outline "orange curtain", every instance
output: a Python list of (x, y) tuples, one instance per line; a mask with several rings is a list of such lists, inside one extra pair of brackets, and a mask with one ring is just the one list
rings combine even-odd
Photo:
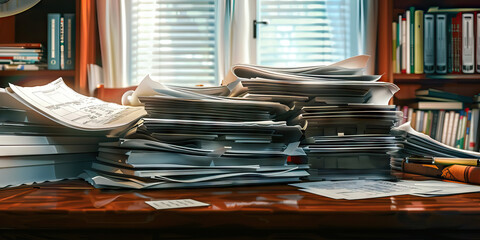
[(77, 17), (76, 26), (78, 30), (76, 38), (78, 44), (76, 46), (77, 59), (76, 68), (75, 86), (78, 91), (84, 94), (88, 94), (87, 65), (95, 63), (96, 61), (98, 37), (96, 13), (96, 4), (95, 0), (77, 0), (77, 9), (76, 13)]

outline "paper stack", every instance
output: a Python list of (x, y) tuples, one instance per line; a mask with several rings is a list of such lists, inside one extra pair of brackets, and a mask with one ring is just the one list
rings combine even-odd
[(433, 139), (427, 135), (416, 131), (411, 127), (410, 122), (408, 122), (400, 126), (392, 129), (392, 134), (397, 136), (399, 144), (402, 146), (402, 150), (397, 152), (391, 162), (392, 169), (402, 170), (402, 161), (407, 157), (415, 156), (424, 157), (435, 157), (458, 158), (465, 158), (476, 159), (480, 158), (480, 153), (456, 148), (450, 146)]
[(367, 75), (359, 75), (369, 58), (365, 56), (357, 56), (330, 66), (321, 67), (291, 68), (276, 68), (248, 65), (239, 65), (233, 68), (226, 82), (231, 90), (230, 96), (248, 99), (280, 102), (291, 107), (290, 115), (287, 120), (289, 125), (301, 125), (304, 129), (304, 137), (301, 145), (307, 153), (311, 174), (310, 179), (386, 179), (390, 178), (389, 152), (399, 150), (394, 138), (389, 135), (391, 127), (403, 117), (401, 112), (395, 111), (395, 107), (387, 104), (398, 88), (395, 84), (384, 82), (378, 82), (381, 76)]
[[(0, 89), (0, 187), (14, 186), (38, 182), (59, 180), (69, 178), (75, 178), (90, 166), (97, 153), (98, 143), (115, 140), (106, 136), (109, 132), (105, 125), (111, 124), (113, 119), (118, 122), (110, 129), (122, 127), (120, 113), (133, 113), (140, 109), (116, 105), (116, 109), (109, 104), (96, 99), (86, 97), (76, 93), (65, 85), (62, 80), (59, 79), (47, 85), (38, 87), (21, 87), (12, 85), (6, 89)], [(128, 121), (123, 123), (128, 126)]]
[[(87, 172), (85, 178), (93, 185), (100, 188), (135, 188), (139, 189), (237, 185), (294, 182), (307, 175), (307, 165), (287, 165), (287, 156), (305, 155), (302, 149), (298, 147), (302, 134), (300, 126), (287, 126), (286, 121), (273, 121), (289, 111), (288, 107), (279, 103), (273, 103), (243, 100), (236, 100), (223, 97), (202, 94), (195, 90), (184, 88), (170, 88), (157, 83), (155, 94), (138, 98), (144, 104), (149, 117), (144, 118), (118, 142), (101, 143), (97, 159), (92, 166), (93, 170)], [(147, 77), (138, 89), (142, 89), (146, 82), (152, 82)], [(208, 90), (220, 94), (219, 89)]]

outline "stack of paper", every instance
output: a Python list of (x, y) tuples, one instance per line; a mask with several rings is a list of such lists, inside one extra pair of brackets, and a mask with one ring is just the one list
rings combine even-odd
[(308, 162), (311, 166), (311, 179), (355, 179), (362, 178), (381, 179), (390, 178), (389, 152), (399, 150), (394, 138), (389, 135), (391, 129), (402, 116), (401, 112), (395, 111), (395, 106), (387, 105), (398, 88), (395, 84), (384, 82), (377, 82), (381, 76), (367, 75), (359, 75), (366, 64), (368, 57), (358, 56), (333, 65), (324, 67), (290, 68), (286, 69), (247, 65), (240, 65), (233, 68), (229, 76), (230, 97), (235, 97), (261, 101), (272, 101), (291, 106), (291, 111), (284, 115), (289, 125), (300, 125), (305, 129), (302, 144), (308, 156)]
[(401, 169), (401, 162), (405, 157), (414, 156), (418, 156), (457, 158), (472, 158), (476, 159), (480, 158), (480, 153), (456, 148), (449, 146), (433, 139), (428, 135), (415, 131), (410, 125), (410, 121), (398, 127), (392, 129), (392, 133), (399, 139), (399, 142), (403, 148), (395, 156), (391, 163), (392, 167), (396, 169)]
[[(121, 124), (124, 112), (129, 118), (130, 113), (138, 111), (134, 108), (114, 105), (80, 95), (69, 88), (60, 79), (47, 85), (38, 87), (21, 87), (12, 85), (6, 89), (0, 89), (0, 187), (13, 186), (37, 182), (50, 181), (76, 177), (91, 166), (92, 162), (96, 155), (99, 142), (107, 142), (117, 139), (108, 137), (109, 130), (124, 125), (128, 125), (128, 120)], [(111, 128), (106, 127), (116, 121)]]
[(291, 109), (282, 104), (214, 97), (186, 89), (162, 87), (155, 89), (156, 95), (140, 96), (139, 99), (144, 105), (149, 117), (142, 118), (119, 142), (101, 143), (97, 159), (92, 166), (93, 170), (86, 173), (85, 178), (96, 187), (105, 188), (164, 188), (258, 184), (299, 181), (300, 177), (308, 176), (307, 165), (287, 164), (287, 156), (306, 155), (298, 145), (302, 134), (300, 125), (288, 126), (285, 121), (273, 121)]

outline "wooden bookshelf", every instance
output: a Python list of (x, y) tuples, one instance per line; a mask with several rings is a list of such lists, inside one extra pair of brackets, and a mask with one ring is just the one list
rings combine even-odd
[(76, 53), (75, 70), (49, 70), (27, 71), (0, 71), (0, 87), (8, 86), (8, 82), (27, 86), (45, 84), (61, 77), (71, 86), (76, 90), (83, 93), (87, 92), (87, 64), (97, 63), (99, 56), (99, 44), (97, 27), (95, 1), (93, 0), (49, 0), (47, 1), (42, 1), (30, 9), (19, 14), (10, 17), (0, 18), (0, 43), (18, 43), (29, 42), (42, 43), (47, 51), (47, 13), (76, 13)]
[(377, 62), (377, 74), (383, 74), (382, 81), (392, 82), (399, 86), (401, 90), (394, 95), (398, 99), (411, 99), (415, 97), (414, 91), (420, 88), (432, 88), (455, 93), (467, 96), (471, 96), (480, 93), (480, 74), (447, 74), (443, 75), (435, 74), (393, 74), (392, 37), (392, 22), (398, 21), (398, 14), (403, 12), (413, 5), (416, 9), (427, 11), (429, 7), (437, 6), (441, 8), (456, 8), (460, 7), (465, 8), (480, 7), (480, 2), (476, 1), (460, 0), (453, 1), (445, 0), (383, 0), (378, 2), (379, 6), (378, 23), (378, 39)]
[(41, 77), (48, 77), (52, 76), (65, 77), (75, 77), (75, 70), (44, 70), (30, 71), (26, 70), (18, 71), (11, 70), (8, 70), (4, 71), (0, 71), (0, 77), (20, 76), (29, 77), (36, 77), (34, 76)]
[(436, 80), (442, 80), (442, 82), (456, 82), (460, 83), (464, 82), (469, 83), (480, 83), (480, 74), (446, 74), (442, 75), (434, 74), (393, 74), (393, 76), (394, 82), (399, 83), (403, 83), (416, 82), (420, 80), (423, 81), (428, 81), (432, 82)]

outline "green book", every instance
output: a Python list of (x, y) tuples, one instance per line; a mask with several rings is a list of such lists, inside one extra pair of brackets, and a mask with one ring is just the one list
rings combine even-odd
[(410, 63), (411, 73), (415, 73), (415, 50), (414, 46), (415, 40), (414, 42), (415, 36), (414, 37), (415, 31), (415, 7), (410, 7), (410, 31), (410, 40), (409, 38), (410, 44)]

